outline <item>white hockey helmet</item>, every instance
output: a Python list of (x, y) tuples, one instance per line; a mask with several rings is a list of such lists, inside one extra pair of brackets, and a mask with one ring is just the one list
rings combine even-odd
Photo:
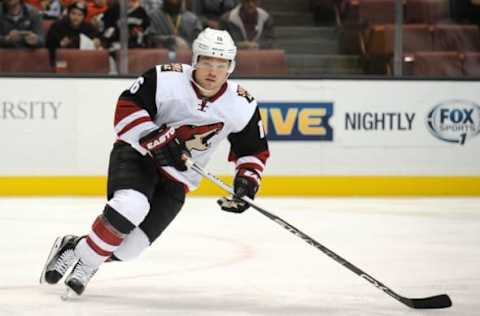
[(193, 42), (192, 51), (192, 66), (195, 67), (200, 56), (207, 56), (229, 60), (231, 62), (227, 73), (231, 74), (235, 67), (235, 58), (237, 49), (233, 40), (227, 31), (212, 29), (208, 27), (202, 31)]

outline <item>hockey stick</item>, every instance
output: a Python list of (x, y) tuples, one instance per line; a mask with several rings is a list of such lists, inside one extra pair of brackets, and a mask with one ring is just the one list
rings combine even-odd
[[(444, 294), (423, 298), (409, 298), (401, 296), (382, 283), (351, 263), (298, 229), (277, 216), (256, 205), (253, 200), (246, 196), (240, 198), (259, 212), (275, 222), (290, 232), (321, 251), (334, 260), (359, 276), (365, 279), (376, 287), (400, 302), (412, 308), (419, 309), (433, 309), (450, 307), (452, 303), (448, 295)], [(197, 173), (206, 178), (230, 194), (235, 195), (232, 188), (210, 173), (202, 168), (189, 158), (186, 158), (186, 165)]]

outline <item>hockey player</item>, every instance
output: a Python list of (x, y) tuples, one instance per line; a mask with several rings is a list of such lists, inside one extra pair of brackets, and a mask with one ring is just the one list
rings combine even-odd
[[(226, 79), (234, 71), (236, 50), (233, 40), (227, 32), (207, 28), (199, 34), (193, 44), (192, 66), (180, 64), (158, 65), (137, 78), (133, 85), (120, 95), (115, 112), (114, 127), (117, 138), (110, 155), (108, 175), (108, 201), (102, 213), (94, 221), (90, 231), (86, 236), (69, 235), (57, 238), (47, 259), (40, 281), (55, 284), (72, 268), (65, 280), (68, 295), (83, 293), (88, 282), (104, 261), (111, 260), (123, 261), (134, 258), (154, 242), (175, 217), (183, 206), (186, 192), (194, 190), (200, 182), (200, 176), (185, 166), (184, 155), (188, 155), (201, 166), (205, 166), (210, 159), (213, 152), (223, 140), (228, 139), (230, 143), (229, 161), (235, 162), (234, 189), (237, 195), (253, 198), (258, 190), (269, 151), (256, 101), (250, 94), (237, 84)], [(240, 213), (249, 208), (245, 202), (231, 197), (218, 199), (219, 206), (226, 211)]]

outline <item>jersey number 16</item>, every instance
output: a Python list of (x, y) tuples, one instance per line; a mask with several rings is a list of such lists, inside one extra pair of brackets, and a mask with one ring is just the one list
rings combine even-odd
[(138, 77), (140, 78), (137, 78), (129, 90), (131, 92), (129, 93), (135, 94), (139, 90), (141, 85), (144, 83), (144, 78), (142, 77)]

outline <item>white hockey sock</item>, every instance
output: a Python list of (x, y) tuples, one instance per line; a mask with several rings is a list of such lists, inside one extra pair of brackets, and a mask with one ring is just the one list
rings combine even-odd
[(127, 261), (133, 259), (137, 257), (146, 249), (150, 246), (150, 242), (146, 234), (137, 226), (130, 234), (128, 234), (122, 243), (114, 252), (115, 257), (123, 261)]

